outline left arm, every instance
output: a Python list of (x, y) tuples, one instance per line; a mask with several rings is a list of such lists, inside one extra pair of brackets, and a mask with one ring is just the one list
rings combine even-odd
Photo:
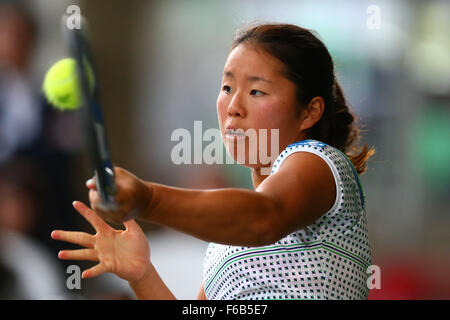
[(257, 191), (268, 195), (277, 200), (281, 207), (273, 222), (278, 238), (279, 239), (295, 231), (303, 228), (311, 224), (319, 218), (330, 209), (331, 209), (336, 199), (336, 186), (333, 174), (327, 163), (321, 158), (314, 154), (306, 152), (299, 152), (291, 155), (286, 159), (277, 173), (265, 179), (258, 188)]
[(336, 196), (335, 182), (331, 170), (324, 160), (312, 153), (299, 152), (291, 155), (286, 159), (277, 173), (269, 176), (261, 183), (255, 191), (234, 188), (210, 190), (195, 190), (171, 187), (140, 180), (122, 168), (115, 168), (118, 193), (116, 199), (120, 206), (120, 210), (103, 213), (97, 204), (101, 201), (93, 182), (87, 183), (90, 189), (90, 199), (93, 209), (103, 217), (112, 221), (119, 219), (135, 208), (140, 208), (138, 219), (166, 226), (191, 235), (204, 241), (241, 246), (260, 246), (274, 243), (283, 237), (312, 223), (331, 208)]
[(276, 201), (266, 194), (245, 189), (232, 188), (209, 190), (198, 190), (175, 188), (151, 183), (147, 183), (148, 188), (153, 190), (153, 200), (139, 218), (151, 222), (170, 227), (205, 241), (242, 246), (257, 246), (271, 242), (273, 237), (271, 224), (280, 205)]
[(312, 223), (331, 208), (335, 200), (336, 190), (334, 178), (330, 168), (323, 159), (311, 153), (299, 152), (288, 157), (276, 174), (267, 177), (255, 191), (240, 189), (196, 190), (181, 189), (147, 183), (148, 188), (152, 189), (153, 195), (152, 200), (141, 216), (142, 219), (171, 227), (204, 240), (233, 245), (258, 246), (274, 243), (286, 235), (302, 228)]

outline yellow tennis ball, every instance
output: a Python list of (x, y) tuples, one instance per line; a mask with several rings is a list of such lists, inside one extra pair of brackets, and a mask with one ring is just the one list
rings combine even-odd
[[(54, 64), (46, 73), (43, 84), (43, 91), (48, 101), (56, 108), (62, 110), (74, 110), (81, 106), (82, 100), (79, 85), (78, 74), (76, 68), (76, 60), (72, 58), (65, 58)], [(91, 90), (93, 89), (94, 81), (94, 75), (92, 70), (89, 65), (86, 69), (88, 74), (88, 80)]]

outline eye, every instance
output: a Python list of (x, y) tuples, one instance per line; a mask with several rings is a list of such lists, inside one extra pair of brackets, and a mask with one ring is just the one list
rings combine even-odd
[(264, 92), (257, 90), (253, 89), (252, 91), (251, 89), (250, 95), (261, 96), (265, 94)]
[(231, 88), (230, 86), (226, 85), (225, 84), (222, 88), (222, 92), (223, 91), (226, 93), (230, 93), (232, 89)]

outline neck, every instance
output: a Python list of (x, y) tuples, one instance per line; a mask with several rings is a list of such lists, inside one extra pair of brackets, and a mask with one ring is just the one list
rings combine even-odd
[(253, 187), (254, 187), (254, 191), (255, 189), (256, 191), (259, 186), (269, 175), (265, 174), (261, 174), (261, 168), (252, 168), (251, 171)]
[[(270, 175), (266, 174), (261, 174), (261, 167), (257, 167), (259, 168), (251, 168), (252, 181), (254, 189), (254, 190), (258, 190), (257, 189), (262, 182)], [(309, 139), (306, 134), (302, 130), (301, 134), (300, 132), (294, 139), (293, 138), (289, 144), (283, 145), (280, 151), (284, 150), (287, 146), (288, 145), (292, 143)], [(277, 158), (275, 157), (274, 161)]]

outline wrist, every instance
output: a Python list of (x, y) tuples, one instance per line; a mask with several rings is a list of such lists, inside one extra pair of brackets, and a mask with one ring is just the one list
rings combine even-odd
[(145, 273), (138, 280), (134, 281), (129, 281), (129, 284), (138, 299), (143, 300), (143, 299), (148, 300), (148, 299), (155, 300), (172, 300), (177, 299), (168, 288), (162, 280), (154, 267), (152, 263), (148, 263)]
[(129, 280), (128, 281), (130, 286), (133, 287), (138, 287), (146, 283), (152, 279), (152, 277), (156, 271), (152, 263), (150, 262), (149, 262), (144, 269), (142, 273), (137, 279)]
[(157, 188), (155, 184), (148, 182), (144, 182), (146, 197), (147, 200), (143, 209), (140, 213), (139, 216), (140, 219), (150, 222), (152, 222), (152, 217), (151, 213), (155, 210), (157, 201), (155, 196), (156, 194), (156, 188)]

